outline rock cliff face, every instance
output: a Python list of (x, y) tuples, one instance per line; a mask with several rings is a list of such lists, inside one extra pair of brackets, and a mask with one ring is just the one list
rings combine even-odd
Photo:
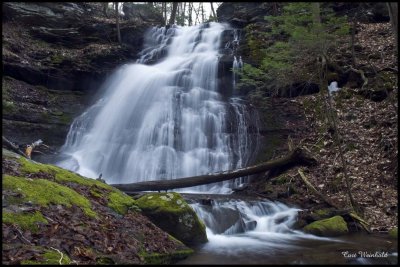
[(140, 14), (127, 12), (126, 18), (121, 17), (120, 23), (122, 43), (118, 44), (116, 40), (116, 24), (113, 11), (109, 13), (107, 18), (103, 13), (101, 3), (34, 3), (9, 2), (3, 4), (3, 17), (2, 21), (3, 33), (3, 125), (4, 134), (12, 141), (22, 144), (30, 143), (40, 138), (55, 149), (63, 143), (72, 119), (81, 113), (94, 96), (101, 84), (112, 71), (119, 65), (134, 61), (142, 46), (144, 32), (151, 26), (162, 24), (162, 20), (155, 14), (147, 21), (141, 19)]

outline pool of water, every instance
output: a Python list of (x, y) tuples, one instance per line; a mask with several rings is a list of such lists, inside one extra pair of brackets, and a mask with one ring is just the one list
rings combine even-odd
[(195, 248), (195, 253), (186, 259), (176, 264), (289, 264), (397, 264), (398, 258), (397, 253), (398, 249), (397, 240), (391, 239), (387, 234), (379, 233), (372, 234), (358, 233), (332, 238), (314, 236), (293, 229), (299, 209), (295, 207), (290, 207), (280, 202), (257, 199), (238, 199), (231, 195), (209, 195), (205, 198), (212, 201), (205, 204), (201, 200), (206, 195), (184, 195), (201, 220), (205, 223), (209, 242)]
[(228, 242), (215, 242), (217, 241), (209, 237), (209, 243), (196, 248), (194, 254), (186, 259), (179, 262), (176, 264), (397, 264), (398, 260), (397, 251), (398, 251), (397, 240), (389, 239), (385, 234), (354, 234), (332, 239), (301, 239), (291, 240), (283, 238), (281, 241), (279, 235), (271, 236), (254, 233), (254, 235), (237, 235), (226, 237)]

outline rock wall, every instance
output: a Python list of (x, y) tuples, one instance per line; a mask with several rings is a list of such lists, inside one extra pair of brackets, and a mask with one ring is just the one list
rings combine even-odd
[(126, 17), (120, 17), (120, 24), (122, 43), (117, 43), (116, 36), (116, 24), (113, 10), (109, 10), (107, 17), (103, 12), (101, 3), (27, 2), (5, 2), (3, 6), (2, 24), (3, 28), (3, 134), (12, 141), (21, 144), (30, 143), (40, 138), (55, 150), (63, 143), (73, 118), (80, 114), (94, 98), (100, 86), (110, 73), (118, 66), (136, 60), (136, 56), (142, 47), (144, 32), (150, 27), (164, 23), (157, 14), (153, 14), (153, 19), (147, 20), (141, 19), (140, 14), (127, 13)]

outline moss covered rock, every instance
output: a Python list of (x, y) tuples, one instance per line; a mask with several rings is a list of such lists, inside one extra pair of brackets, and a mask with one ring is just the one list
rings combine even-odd
[[(146, 216), (142, 215), (134, 199), (119, 190), (99, 181), (83, 177), (77, 174), (50, 164), (41, 164), (25, 158), (3, 148), (2, 167), (3, 165), (2, 196), (3, 264), (10, 264), (99, 264), (136, 264), (157, 263), (170, 264), (186, 257), (194, 251), (152, 223)], [(183, 201), (172, 195), (173, 200), (179, 203)], [(20, 256), (14, 255), (17, 250)], [(185, 208), (190, 207), (185, 203)], [(184, 222), (190, 223), (190, 219)]]
[(348, 232), (348, 228), (346, 223), (343, 218), (344, 217), (339, 216), (335, 216), (330, 218), (317, 221), (314, 222), (304, 227), (303, 230), (308, 233), (320, 236), (337, 236), (345, 234), (349, 233)]
[(392, 228), (390, 231), (389, 229), (389, 233), (390, 237), (395, 238), (397, 239), (398, 237), (398, 229), (399, 228), (396, 227)]
[(3, 223), (9, 224), (13, 224), (17, 225), (23, 229), (25, 230), (29, 230), (34, 233), (38, 232), (39, 230), (39, 225), (42, 224), (47, 224), (48, 222), (43, 216), (40, 211), (36, 211), (35, 213), (26, 213), (10, 212), (3, 209), (2, 220)]
[[(80, 194), (70, 188), (71, 185), (82, 186), (88, 189), (91, 196), (99, 198), (103, 198), (107, 200), (107, 206), (116, 212), (123, 215), (130, 209), (139, 211), (133, 199), (124, 193), (113, 187), (97, 180), (87, 178), (59, 167), (52, 165), (38, 163), (20, 156), (12, 152), (3, 149), (3, 156), (16, 159), (18, 163), (18, 176), (11, 176), (5, 175), (3, 179), (3, 185), (6, 189), (17, 190), (25, 196), (20, 201), (24, 199), (41, 205), (54, 204), (63, 204), (67, 206), (74, 204), (82, 208), (88, 216), (96, 216), (90, 208), (90, 202)], [(28, 179), (24, 176), (42, 177), (47, 179)]]
[(178, 193), (173, 192), (169, 193), (150, 193), (143, 196), (136, 201), (137, 204), (142, 211), (147, 216), (159, 227), (187, 245), (193, 245), (207, 242), (206, 232), (204, 223), (200, 220), (195, 212)]

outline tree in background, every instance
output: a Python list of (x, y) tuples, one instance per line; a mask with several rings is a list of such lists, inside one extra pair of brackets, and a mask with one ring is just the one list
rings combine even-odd
[[(347, 170), (347, 164), (345, 160), (335, 114), (332, 107), (328, 90), (327, 69), (330, 59), (330, 52), (335, 49), (337, 43), (336, 40), (341, 36), (349, 34), (349, 28), (346, 16), (336, 17), (330, 9), (326, 8), (322, 9), (319, 3), (315, 2), (311, 3), (291, 3), (284, 6), (282, 16), (266, 16), (267, 21), (271, 23), (272, 27), (270, 32), (265, 34), (269, 37), (273, 37), (276, 41), (271, 45), (263, 50), (264, 55), (258, 68), (245, 64), (241, 74), (242, 78), (242, 82), (249, 82), (253, 85), (262, 84), (260, 85), (273, 84), (277, 89), (300, 80), (305, 80), (312, 81), (318, 84), (321, 90), (319, 103), (323, 106), (324, 111), (325, 125), (326, 129), (332, 129), (334, 140), (338, 148), (343, 170), (344, 177), (350, 204), (353, 209), (357, 208), (356, 204), (351, 192), (351, 185)], [(307, 67), (307, 63), (313, 66), (313, 70)], [(327, 102), (324, 96), (324, 92), (328, 95)]]
[[(314, 3), (301, 2), (297, 3), (289, 3), (283, 7), (283, 14), (280, 16), (268, 16), (264, 18), (271, 24), (271, 31), (265, 33), (264, 38), (277, 40), (268, 47), (260, 41), (260, 37), (249, 38), (249, 45), (251, 50), (257, 50), (258, 54), (256, 55), (260, 60), (258, 68), (245, 63), (241, 75), (241, 85), (248, 83), (255, 85), (267, 84), (269, 88), (277, 88), (285, 86), (294, 82), (299, 79), (306, 80), (312, 80), (316, 78), (315, 73), (306, 72), (298, 72), (299, 68), (305, 70), (308, 68), (302, 68), (298, 65), (307, 65), (311, 61), (315, 61), (322, 56), (329, 60), (329, 53), (331, 49), (335, 47), (337, 38), (348, 33), (349, 29), (346, 17), (335, 17), (330, 9), (326, 8), (322, 9)], [(247, 30), (251, 33), (251, 28)]]
[(395, 34), (395, 39), (396, 49), (398, 52), (398, 3), (396, 2), (388, 2), (387, 4), (389, 12), (391, 22), (393, 30)]
[(178, 2), (173, 2), (171, 14), (169, 22), (170, 25), (173, 25), (175, 22), (176, 13), (177, 13)]
[(117, 31), (117, 39), (120, 44), (121, 42), (121, 35), (120, 31), (119, 16), (118, 2), (114, 2), (115, 8), (116, 23)]

